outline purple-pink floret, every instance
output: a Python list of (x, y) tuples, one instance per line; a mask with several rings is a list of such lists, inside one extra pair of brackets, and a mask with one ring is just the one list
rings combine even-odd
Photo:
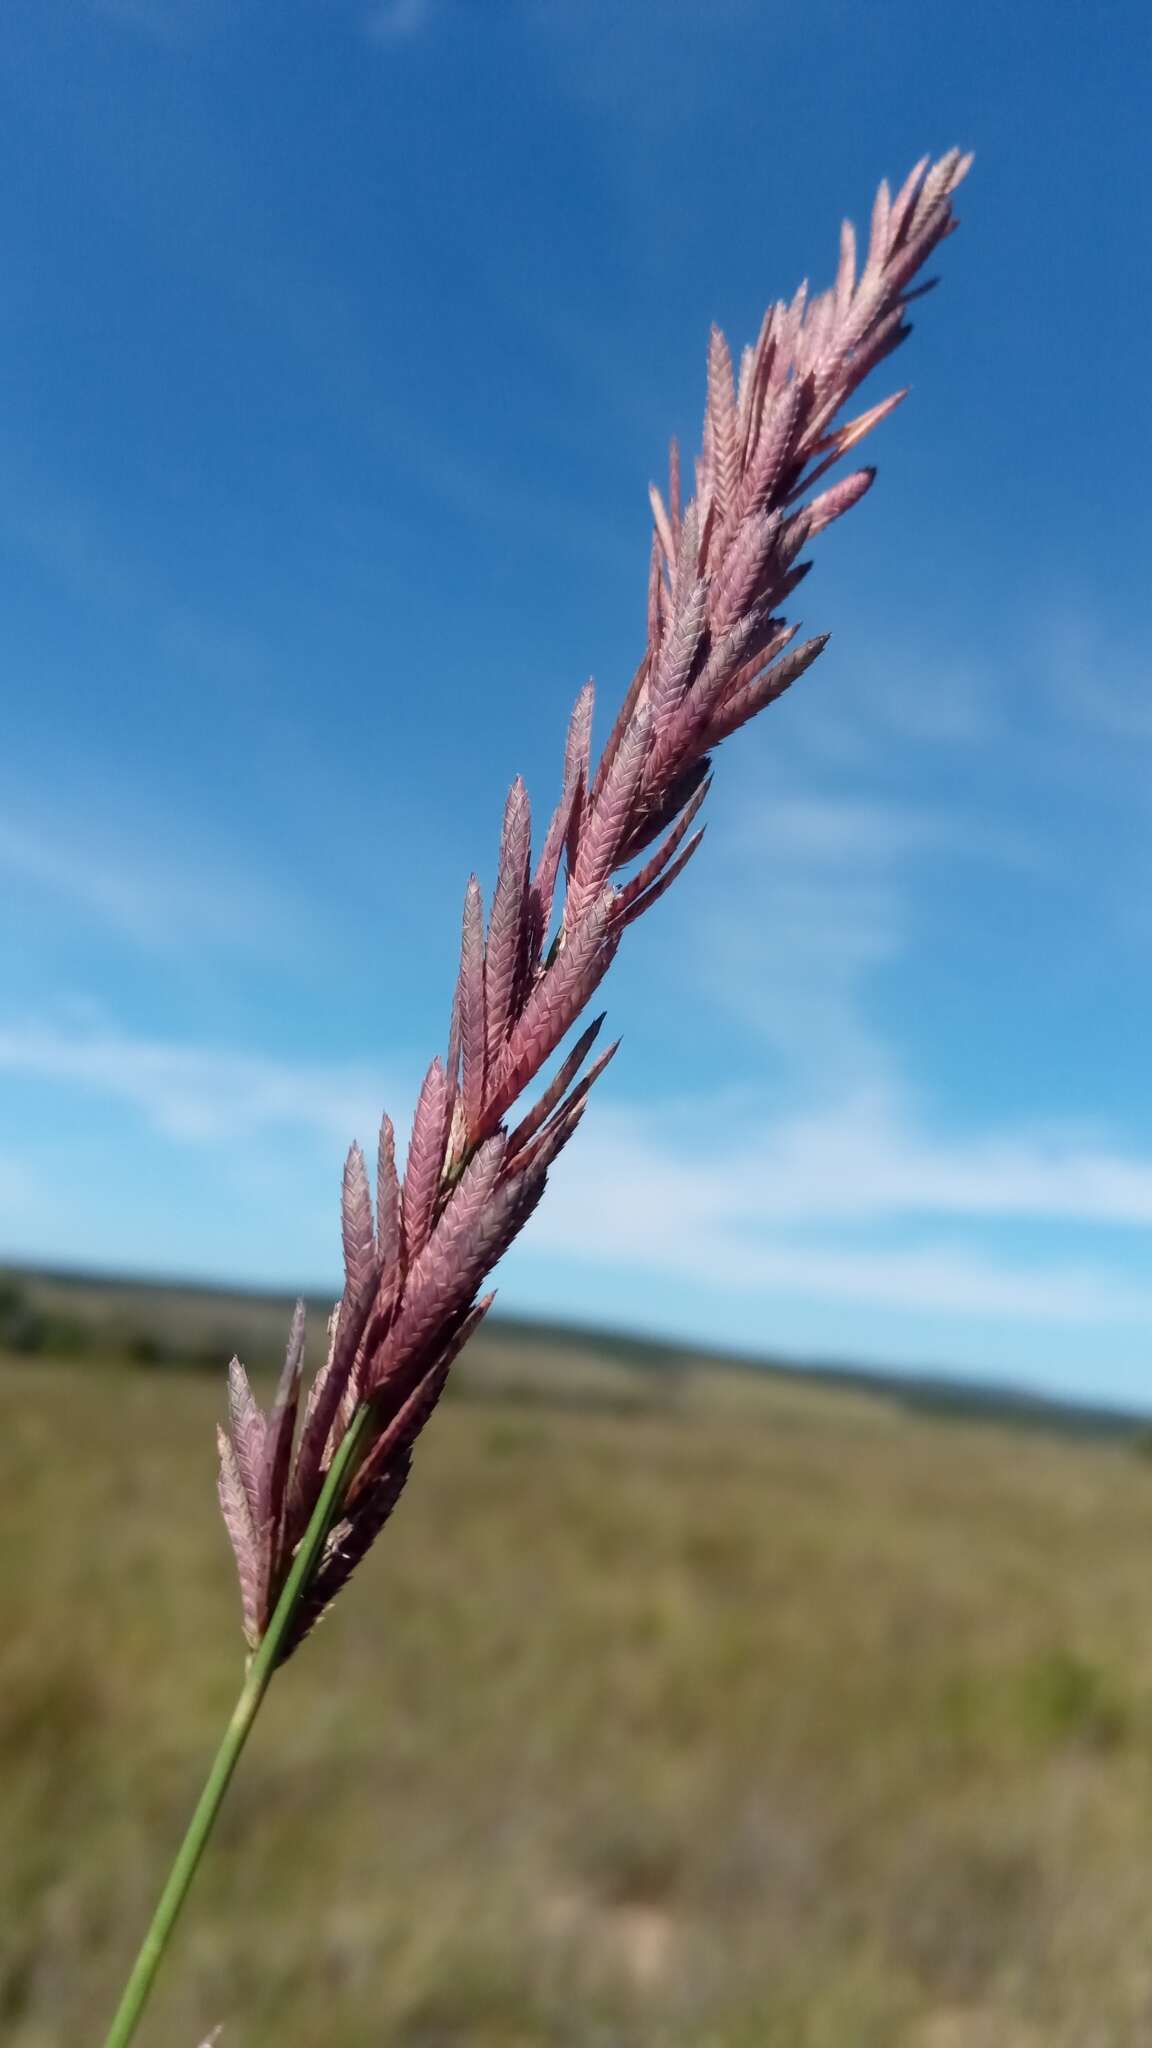
[(773, 305), (735, 378), (726, 338), (715, 328), (709, 345), (707, 403), (694, 500), (682, 505), (679, 454), (673, 444), (667, 496), (654, 488), (647, 647), (595, 769), (591, 760), (592, 684), (580, 691), (569, 726), (560, 797), (533, 868), (529, 796), (518, 778), (508, 797), (488, 923), (477, 878), (468, 882), (447, 1062), (433, 1061), (419, 1095), (401, 1183), (390, 1121), (381, 1127), (375, 1204), (359, 1147), (349, 1153), (342, 1194), (345, 1289), (330, 1321), (327, 1359), (312, 1381), (298, 1426), (304, 1350), (304, 1308), (297, 1308), (272, 1410), (261, 1412), (238, 1360), (230, 1368), (229, 1430), (220, 1432), (220, 1502), (237, 1559), (246, 1637), (254, 1648), (263, 1636), (336, 1450), (357, 1413), (368, 1405), (373, 1421), (283, 1654), (290, 1654), (348, 1578), (389, 1515), (407, 1478), (414, 1441), (437, 1402), (454, 1359), (491, 1305), (478, 1289), (539, 1202), (549, 1166), (577, 1128), (591, 1087), (616, 1048), (583, 1067), (604, 1018), (587, 1027), (536, 1102), (508, 1129), (507, 1115), (559, 1047), (605, 976), (626, 927), (663, 895), (703, 838), (693, 825), (709, 789), (710, 750), (782, 694), (822, 652), (823, 635), (799, 645), (781, 610), (808, 570), (802, 548), (867, 493), (875, 471), (864, 467), (804, 497), (903, 398), (901, 391), (840, 425), (835, 422), (860, 383), (907, 337), (906, 306), (930, 287), (912, 280), (956, 223), (950, 201), (971, 160), (956, 151), (916, 166), (894, 200), (881, 184), (860, 274), (853, 228), (844, 224), (836, 284), (824, 295)]

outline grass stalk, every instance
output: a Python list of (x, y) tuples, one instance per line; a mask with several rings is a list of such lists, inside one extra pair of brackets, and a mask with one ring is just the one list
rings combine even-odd
[[(735, 373), (727, 340), (714, 328), (709, 347), (707, 413), (693, 501), (682, 505), (679, 450), (671, 449), (667, 503), (655, 488), (647, 606), (648, 646), (597, 762), (592, 758), (593, 685), (580, 690), (569, 721), (559, 799), (533, 859), (532, 805), (521, 777), (509, 789), (488, 913), (476, 874), (467, 883), (446, 1059), (433, 1058), (420, 1088), (401, 1181), (392, 1120), (382, 1118), (374, 1189), (359, 1144), (345, 1160), (340, 1208), (345, 1287), (330, 1323), (328, 1357), (310, 1382), (297, 1432), (305, 1348), (305, 1306), (297, 1304), (274, 1402), (262, 1411), (239, 1358), (230, 1364), (228, 1428), (219, 1430), (221, 1508), (237, 1559), (246, 1639), (255, 1649), (247, 1678), (107, 2038), (107, 2048), (130, 2043), (237, 1762), (273, 1673), (336, 1596), (386, 1523), (407, 1480), (415, 1442), (438, 1402), (455, 1359), (492, 1304), (480, 1287), (536, 1210), (553, 1163), (573, 1136), (615, 1045), (584, 1067), (604, 1016), (588, 1024), (527, 1112), (522, 1108), (606, 977), (626, 930), (661, 898), (699, 848), (714, 749), (790, 689), (824, 649), (826, 634), (797, 644), (782, 611), (810, 565), (797, 559), (808, 542), (857, 504), (875, 480), (869, 466), (807, 495), (906, 395), (898, 391), (847, 422), (839, 417), (865, 377), (911, 332), (903, 314), (925, 288), (912, 281), (956, 224), (950, 200), (970, 161), (957, 150), (917, 164), (895, 197), (881, 185), (861, 266), (854, 231), (845, 224), (835, 287), (772, 307)], [(325, 1540), (346, 1500), (340, 1546), (325, 1556)]]
[(364, 1406), (339, 1444), (266, 1632), (248, 1667), (248, 1673), (129, 1977), (105, 2042), (105, 2048), (125, 2048), (133, 2039), (172, 1934), (238, 1762), (275, 1671), (300, 1598), (309, 1583), (336, 1515), (346, 1482), (353, 1471), (371, 1425), (371, 1410)]

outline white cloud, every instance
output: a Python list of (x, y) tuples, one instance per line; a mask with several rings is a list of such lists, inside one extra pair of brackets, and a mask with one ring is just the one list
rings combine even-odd
[[(823, 1088), (834, 1075), (841, 1086), (886, 1076), (889, 1060), (868, 1016), (865, 992), (871, 975), (902, 952), (905, 922), (903, 904), (894, 882), (889, 830), (871, 819), (870, 844), (854, 852), (845, 807), (780, 789), (777, 773), (764, 795), (738, 794), (714, 854), (703, 915), (699, 918), (692, 952), (700, 979), (761, 1041), (795, 1082), (818, 1077)], [(740, 903), (719, 877), (752, 872), (754, 890), (740, 889)]]
[(368, 18), (367, 29), (372, 39), (382, 42), (404, 41), (421, 33), (430, 25), (437, 10), (437, 0), (382, 0)]
[(675, 1202), (688, 1233), (701, 1225), (761, 1231), (769, 1226), (832, 1226), (965, 1218), (991, 1222), (1018, 1219), (1152, 1229), (1152, 1159), (1123, 1151), (1097, 1133), (1053, 1125), (1014, 1128), (959, 1137), (938, 1135), (919, 1122), (907, 1102), (891, 1089), (874, 1086), (815, 1112), (774, 1116), (736, 1095), (693, 1106), (691, 1146), (684, 1145), (682, 1108), (598, 1110), (567, 1177), (612, 1190), (623, 1188), (620, 1211), (643, 1209), (640, 1191), (664, 1189), (663, 1207)]
[[(659, 137), (689, 123), (700, 129), (723, 105), (731, 80), (717, 55), (738, 52), (758, 11), (745, 0), (713, 0), (705, 10), (694, 0), (664, 0), (658, 17), (660, 33), (652, 33), (652, 16), (644, 7), (620, 5), (618, 0), (521, 0), (521, 14), (553, 57), (560, 88), (570, 97), (628, 115), (620, 139), (623, 147), (638, 136)], [(786, 13), (773, 18), (773, 34), (782, 51), (801, 30)]]
[(89, 6), (96, 15), (164, 43), (174, 42), (188, 24), (189, 10), (188, 0), (89, 0)]
[[(848, 799), (800, 773), (786, 737), (744, 773), (706, 879), (696, 884), (692, 941), (684, 950), (695, 1004), (704, 992), (737, 1014), (768, 1054), (768, 1083), (657, 1107), (595, 1108), (534, 1223), (530, 1250), (667, 1276), (673, 1291), (718, 1290), (739, 1296), (1042, 1324), (1152, 1323), (1152, 1257), (1148, 1282), (1066, 1258), (1066, 1226), (1102, 1231), (1152, 1228), (1152, 1158), (1127, 1153), (1108, 1133), (1054, 1123), (975, 1129), (970, 1106), (960, 1135), (941, 1129), (909, 1091), (871, 1001), (877, 976), (901, 962), (914, 943), (917, 900), (931, 856), (988, 862), (1044, 879), (1060, 857), (1012, 824), (947, 808), (869, 795), (858, 764)], [(1024, 1262), (1009, 1249), (1009, 1230), (1025, 1223), (1039, 1249)], [(733, 892), (732, 874), (755, 877)]]
[(1145, 641), (1120, 642), (1090, 611), (1066, 609), (1053, 617), (1041, 639), (1040, 657), (1048, 690), (1058, 708), (1078, 723), (1094, 729), (1106, 739), (1144, 743), (1152, 741), (1152, 659)]
[(1017, 828), (972, 819), (956, 813), (921, 805), (854, 797), (833, 799), (820, 795), (775, 794), (770, 809), (747, 810), (735, 830), (737, 848), (798, 864), (842, 865), (854, 875), (863, 866), (892, 863), (907, 856), (933, 850), (1031, 868), (1043, 864), (1036, 842)]
[[(930, 857), (993, 863), (1046, 883), (1059, 875), (1060, 851), (993, 817), (869, 794), (859, 771), (847, 800), (806, 779), (786, 738), (746, 771), (711, 865), (695, 886), (691, 943), (682, 950), (694, 1005), (705, 995), (735, 1011), (769, 1054), (766, 1082), (684, 1102), (615, 1110), (597, 1104), (534, 1224), (532, 1245), (547, 1254), (668, 1276), (671, 1291), (716, 1290), (737, 1295), (1050, 1324), (1152, 1323), (1152, 1255), (1147, 1284), (1105, 1253), (1067, 1260), (1068, 1226), (1098, 1233), (1152, 1229), (1152, 1158), (1127, 1150), (1108, 1131), (1053, 1121), (980, 1126), (979, 1104), (966, 1103), (961, 1131), (942, 1125), (909, 1089), (872, 1003), (874, 980), (912, 950)], [(1029, 1255), (1018, 1255), (1022, 1226), (1028, 1226)], [(733, 873), (754, 879), (732, 890)]]
[(0, 1216), (18, 1218), (26, 1208), (33, 1194), (35, 1186), (34, 1178), (25, 1162), (11, 1154), (0, 1154)]
[[(777, 1097), (747, 1089), (630, 1110), (596, 1107), (533, 1225), (526, 1253), (668, 1276), (675, 1287), (1033, 1322), (1152, 1322), (1152, 1284), (1089, 1263), (1067, 1263), (1058, 1228), (1145, 1229), (1152, 1227), (1152, 1158), (1125, 1151), (1106, 1132), (1051, 1124), (950, 1132), (933, 1123), (902, 1083), (889, 1049), (867, 1016), (868, 979), (908, 944), (908, 894), (926, 852), (937, 847), (1036, 869), (1040, 852), (1017, 832), (922, 806), (856, 796), (845, 802), (797, 784), (778, 760), (781, 793), (731, 809), (720, 873), (751, 866), (756, 877), (754, 929), (730, 912), (720, 883), (705, 888), (699, 936), (712, 950), (689, 957), (716, 987), (739, 990), (750, 1023), (777, 1049), (789, 1092)], [(16, 1021), (0, 1028), (0, 1072), (129, 1105), (164, 1137), (206, 1147), (273, 1130), (333, 1138), (370, 1137), (389, 1089), (367, 1066), (282, 1061), (247, 1052), (168, 1043), (114, 1029), (98, 1016)], [(1051, 1244), (1022, 1262), (990, 1235), (1020, 1221), (1052, 1228)], [(26, 866), (48, 856), (18, 847)]]
[[(1057, 1248), (1025, 1266), (955, 1240), (949, 1227), (959, 1222), (987, 1226), (1013, 1221), (1152, 1228), (1152, 1158), (1133, 1157), (1082, 1134), (1052, 1130), (1009, 1131), (962, 1139), (940, 1139), (917, 1127), (904, 1105), (874, 1092), (813, 1116), (758, 1120), (726, 1101), (716, 1105), (717, 1142), (685, 1146), (678, 1112), (602, 1111), (591, 1117), (565, 1161), (533, 1226), (533, 1246), (586, 1260), (672, 1272), (680, 1284), (852, 1300), (906, 1310), (931, 1308), (960, 1314), (1096, 1321), (1152, 1318), (1152, 1257), (1147, 1285), (1093, 1266), (1069, 1264)], [(935, 1232), (931, 1241), (860, 1243), (859, 1231), (893, 1225)]]
[[(1049, 853), (1016, 825), (889, 797), (834, 796), (800, 777), (786, 747), (777, 745), (755, 779), (745, 770), (728, 806), (696, 897), (695, 925), (682, 955), (692, 963), (694, 995), (702, 988), (757, 1036), (789, 1083), (827, 1095), (898, 1082), (891, 1052), (874, 1022), (871, 998), (876, 975), (900, 961), (911, 943), (913, 894), (931, 856), (992, 863), (1039, 875), (1049, 866)], [(732, 875), (752, 876), (752, 885), (732, 886)]]
[(922, 659), (910, 651), (905, 657), (889, 658), (876, 673), (868, 672), (858, 687), (867, 705), (869, 721), (885, 724), (897, 737), (920, 744), (947, 747), (985, 742), (996, 730), (1000, 719), (990, 678), (962, 668), (950, 668), (934, 662), (927, 673)]
[(160, 1134), (178, 1141), (212, 1145), (232, 1141), (271, 1127), (309, 1131), (347, 1143), (355, 1136), (367, 1141), (376, 1130), (387, 1097), (382, 1077), (365, 1066), (292, 1063), (246, 1053), (153, 1041), (81, 1024), (62, 1026), (35, 1021), (0, 1026), (0, 1072), (114, 1099), (134, 1107)]
[(36, 827), (8, 818), (0, 820), (0, 874), (25, 893), (49, 895), (148, 951), (184, 953), (190, 945), (235, 944), (264, 953), (281, 943), (299, 945), (302, 911), (243, 873), (239, 860), (222, 866), (219, 855), (198, 851), (195, 859), (178, 859), (153, 840), (131, 848), (120, 833), (119, 845), (109, 845), (107, 828), (91, 815), (86, 822), (45, 817)]
[[(734, 1096), (688, 1105), (595, 1111), (556, 1173), (525, 1249), (576, 1263), (670, 1275), (680, 1289), (717, 1288), (736, 1293), (1052, 1323), (1152, 1322), (1152, 1261), (1147, 1285), (1101, 1265), (1069, 1263), (1058, 1246), (1023, 1263), (987, 1250), (988, 1230), (1009, 1221), (1152, 1230), (1152, 1159), (1123, 1152), (1098, 1134), (1046, 1126), (952, 1138), (925, 1129), (897, 1093), (871, 1087), (817, 1113), (777, 1116)], [(149, 1041), (93, 1026), (28, 1023), (0, 1027), (0, 1072), (128, 1104), (159, 1134), (183, 1145), (220, 1146), (270, 1131), (314, 1133), (326, 1141), (370, 1138), (389, 1088), (366, 1068), (285, 1062), (251, 1054)], [(15, 1208), (28, 1187), (22, 1170), (0, 1158), (0, 1207)], [(956, 1227), (977, 1228), (985, 1243), (957, 1240)]]
[[(72, 600), (113, 611), (119, 618), (145, 624), (169, 659), (192, 665), (212, 680), (245, 686), (268, 669), (268, 647), (250, 627), (224, 624), (202, 611), (181, 586), (179, 578), (160, 572), (104, 514), (97, 503), (83, 500), (75, 490), (67, 498), (46, 487), (40, 477), (6, 481), (6, 490), (0, 497), (0, 537), (36, 562)], [(179, 25), (172, 14), (173, 35)]]

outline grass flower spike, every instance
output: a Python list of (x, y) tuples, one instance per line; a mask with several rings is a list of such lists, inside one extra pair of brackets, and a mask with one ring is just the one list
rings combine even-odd
[(735, 371), (724, 335), (711, 332), (703, 440), (688, 497), (674, 443), (666, 491), (653, 489), (646, 648), (598, 760), (592, 755), (593, 685), (580, 691), (569, 721), (558, 799), (534, 853), (529, 794), (518, 779), (507, 797), (492, 899), (486, 910), (475, 875), (465, 891), (457, 978), (444, 1058), (432, 1060), (419, 1094), (401, 1177), (391, 1122), (383, 1119), (373, 1185), (358, 1146), (347, 1155), (342, 1200), (344, 1288), (329, 1323), (326, 1358), (304, 1393), (304, 1308), (295, 1311), (278, 1390), (264, 1413), (238, 1360), (230, 1368), (228, 1429), (220, 1431), (220, 1502), (237, 1561), (250, 1666), (244, 1689), (107, 2041), (121, 2048), (130, 2038), (226, 1787), (267, 1685), (351, 1576), (391, 1513), (408, 1477), (415, 1440), (435, 1407), (456, 1357), (491, 1305), (483, 1282), (540, 1202), (551, 1165), (576, 1131), (592, 1088), (617, 1048), (594, 1052), (603, 1016), (587, 1025), (548, 1080), (541, 1078), (597, 992), (629, 927), (661, 898), (698, 850), (714, 748), (783, 694), (819, 657), (826, 636), (799, 641), (786, 609), (808, 570), (807, 545), (866, 495), (875, 472), (860, 467), (832, 481), (829, 474), (902, 400), (902, 390), (848, 418), (853, 393), (908, 336), (907, 307), (935, 281), (916, 282), (931, 254), (956, 225), (951, 199), (970, 162), (958, 152), (916, 166), (895, 197), (881, 185), (862, 262), (851, 225), (844, 225), (834, 286), (773, 305)]
[[(391, 1512), (408, 1476), (413, 1442), (435, 1405), (453, 1361), (492, 1301), (476, 1291), (541, 1199), (549, 1166), (576, 1131), (591, 1087), (615, 1052), (612, 1045), (582, 1072), (603, 1019), (588, 1027), (534, 1106), (509, 1128), (509, 1115), (596, 993), (627, 927), (661, 897), (700, 846), (711, 750), (794, 684), (823, 650), (825, 635), (800, 643), (782, 610), (808, 570), (803, 548), (866, 494), (875, 472), (863, 467), (811, 494), (813, 487), (902, 400), (902, 391), (841, 424), (840, 415), (862, 380), (908, 336), (905, 315), (921, 266), (955, 225), (950, 199), (969, 162), (957, 153), (918, 164), (894, 200), (881, 186), (859, 275), (854, 231), (845, 223), (835, 286), (822, 296), (772, 306), (735, 379), (727, 341), (713, 328), (709, 350), (706, 418), (692, 501), (682, 504), (678, 452), (673, 446), (667, 495), (654, 488), (647, 648), (598, 763), (591, 763), (592, 684), (579, 693), (569, 726), (560, 796), (533, 866), (529, 796), (518, 779), (507, 800), (488, 924), (475, 875), (465, 893), (460, 960), (446, 1061), (433, 1060), (419, 1097), (401, 1185), (390, 1122), (381, 1127), (374, 1216), (365, 1159), (354, 1146), (345, 1167), (342, 1212), (345, 1288), (330, 1324), (327, 1359), (312, 1385), (293, 1457), (304, 1343), (303, 1309), (296, 1310), (279, 1391), (269, 1416), (260, 1414), (238, 1361), (231, 1366), (231, 1429), (221, 1434), (220, 1499), (239, 1568), (245, 1630), (252, 1649), (261, 1641), (337, 1451), (362, 1410), (369, 1416), (326, 1543), (280, 1650), (287, 1657), (348, 1578)], [(560, 913), (553, 915), (562, 866), (567, 874)]]

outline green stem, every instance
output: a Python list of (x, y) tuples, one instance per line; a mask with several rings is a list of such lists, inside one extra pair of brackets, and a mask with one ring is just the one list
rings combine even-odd
[(125, 2048), (135, 2033), (174, 1926), (188, 1892), (241, 1753), (276, 1668), (298, 1604), (318, 1560), (371, 1421), (370, 1409), (362, 1408), (338, 1447), (266, 1632), (250, 1664), (247, 1676), (180, 1848), (176, 1856), (106, 2040), (105, 2048)]

